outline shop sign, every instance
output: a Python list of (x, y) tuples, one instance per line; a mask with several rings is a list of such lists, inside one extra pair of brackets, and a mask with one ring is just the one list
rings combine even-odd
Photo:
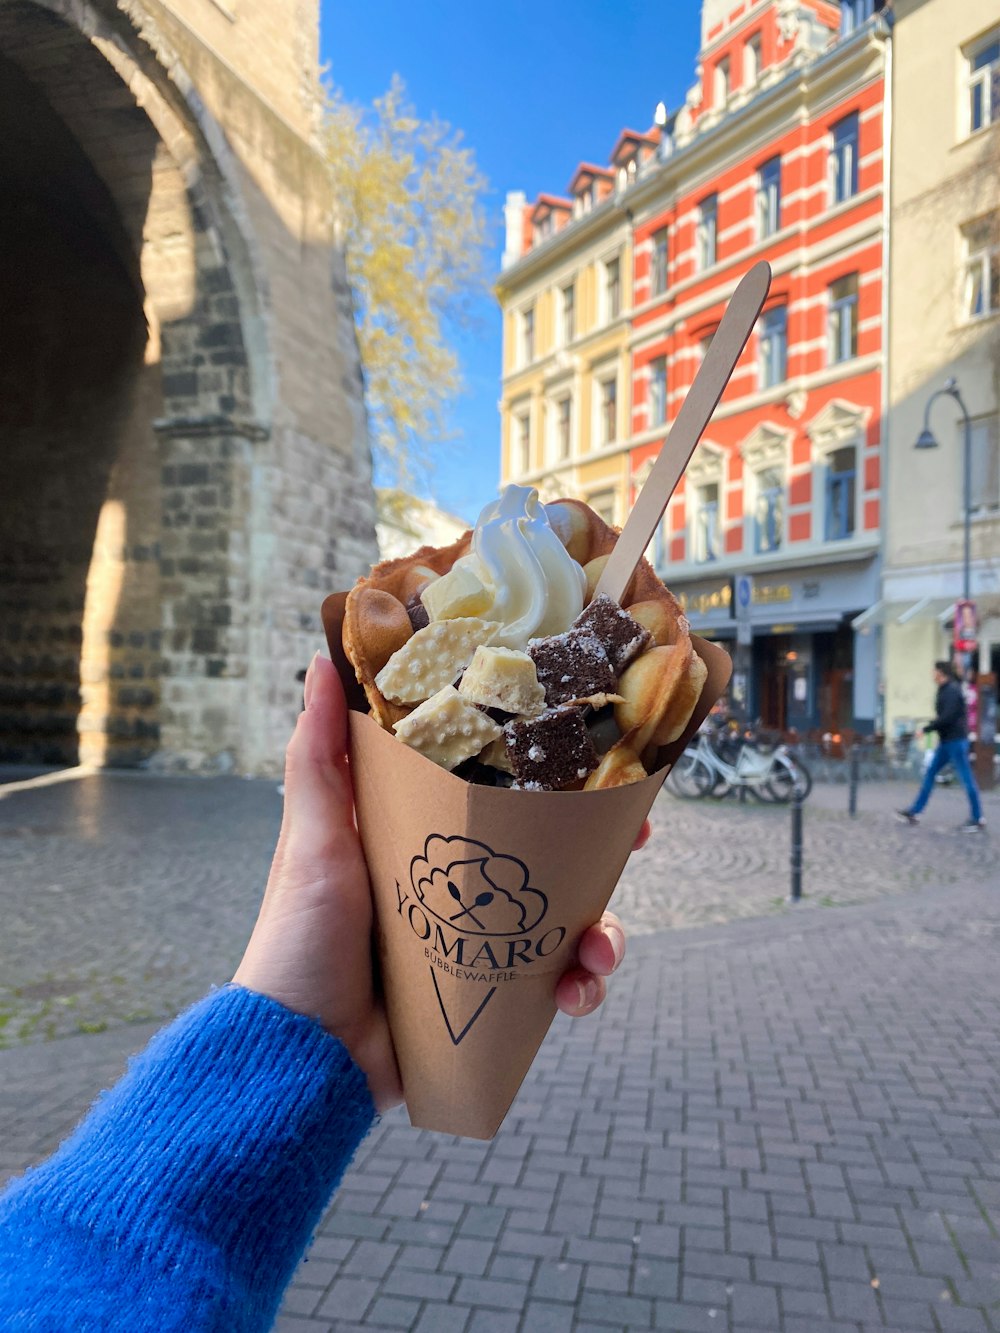
[(972, 652), (976, 650), (978, 639), (978, 616), (976, 603), (970, 600), (960, 600), (955, 604), (953, 642), (955, 652)]
[(705, 615), (718, 610), (730, 610), (732, 594), (731, 582), (727, 580), (702, 591), (679, 591), (675, 593), (682, 610), (686, 614), (690, 613)]
[(793, 592), (791, 587), (788, 583), (782, 584), (770, 585), (754, 583), (752, 595), (753, 603), (757, 605), (770, 605), (789, 602), (793, 601)]

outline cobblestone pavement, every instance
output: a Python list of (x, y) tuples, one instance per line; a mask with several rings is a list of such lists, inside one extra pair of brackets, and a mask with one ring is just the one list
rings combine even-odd
[[(886, 816), (904, 792), (863, 787), (859, 819), (847, 820), (844, 788), (819, 789), (807, 812), (807, 906), (777, 908), (787, 880), (788, 812), (659, 802), (656, 848), (632, 860), (620, 902), (632, 935), (629, 954), (600, 1016), (574, 1024), (558, 1019), (501, 1133), (488, 1145), (412, 1131), (400, 1111), (388, 1116), (365, 1143), (287, 1297), (280, 1333), (409, 1328), (422, 1333), (637, 1329), (739, 1333), (1000, 1332), (1000, 879), (988, 837), (963, 838), (952, 830), (964, 813), (955, 792), (940, 791), (919, 829), (893, 826)], [(0, 799), (1, 976), (19, 1047), (0, 1052), (0, 1177), (49, 1152), (153, 1028), (126, 1021), (133, 1012), (166, 1014), (230, 972), (253, 916), (280, 809), (269, 784), (100, 778)], [(698, 926), (710, 912), (773, 911), (766, 919)], [(45, 1025), (66, 1034), (81, 1020), (110, 1030), (43, 1043)], [(24, 1001), (16, 992), (48, 978), (53, 993)], [(20, 1031), (31, 1005), (46, 1003), (47, 1015)], [(870, 900), (839, 912), (817, 907), (854, 898)], [(710, 894), (703, 867), (714, 860)]]
[[(103, 775), (0, 796), (0, 1048), (169, 1015), (232, 974), (252, 925), (280, 822), (281, 799), (271, 782)], [(788, 808), (706, 800), (688, 803), (663, 792), (653, 813), (657, 838), (626, 870), (613, 903), (633, 935), (788, 911), (790, 818)], [(995, 838), (959, 836), (955, 827), (966, 816), (961, 792), (945, 788), (937, 792), (919, 828), (895, 824), (891, 811), (912, 796), (912, 786), (867, 783), (860, 790), (858, 817), (848, 820), (844, 786), (817, 786), (805, 809), (805, 908), (812, 909), (865, 901), (926, 884), (946, 884), (990, 875), (995, 857)], [(986, 799), (987, 818), (1000, 830), (1000, 793)]]

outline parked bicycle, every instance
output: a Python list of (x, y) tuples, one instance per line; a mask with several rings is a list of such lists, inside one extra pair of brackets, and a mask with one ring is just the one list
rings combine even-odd
[(812, 790), (812, 778), (807, 768), (783, 743), (767, 749), (750, 733), (734, 736), (730, 733), (718, 737), (709, 729), (703, 728), (678, 760), (665, 782), (668, 788), (677, 795), (688, 798), (699, 798), (708, 795), (719, 798), (744, 790), (761, 801), (787, 803), (796, 795), (806, 798)]

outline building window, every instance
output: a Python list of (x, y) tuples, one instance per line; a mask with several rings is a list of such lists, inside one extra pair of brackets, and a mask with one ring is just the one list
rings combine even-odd
[(840, 0), (841, 6), (841, 34), (845, 36), (855, 31), (876, 13), (882, 11), (885, 6), (885, 0)]
[(962, 230), (965, 252), (963, 307), (964, 318), (969, 321), (995, 314), (1000, 310), (1000, 228), (997, 214), (965, 226)]
[(606, 319), (610, 321), (618, 317), (621, 311), (621, 291), (620, 260), (616, 257), (606, 262), (604, 266), (604, 288)]
[(778, 231), (780, 226), (781, 196), (781, 157), (774, 157), (763, 164), (759, 170), (757, 181), (757, 215), (759, 239), (766, 239)]
[(537, 221), (534, 228), (535, 234), (535, 244), (539, 243), (543, 241), (553, 234), (554, 228), (554, 218), (550, 211)]
[(521, 313), (521, 362), (523, 366), (529, 364), (534, 360), (535, 350), (535, 316), (534, 307), (529, 307)]
[(839, 279), (829, 286), (828, 332), (829, 344), (829, 361), (833, 364), (849, 360), (857, 356), (858, 346), (858, 275), (854, 273)]
[(650, 427), (662, 426), (665, 422), (667, 410), (667, 365), (665, 357), (660, 357), (650, 363), (649, 376)]
[(612, 490), (595, 493), (587, 497), (588, 506), (609, 526), (615, 525), (616, 493)]
[(651, 295), (662, 295), (667, 291), (668, 269), (668, 230), (664, 228), (656, 232), (653, 237), (651, 284)]
[(1000, 34), (994, 33), (984, 42), (973, 48), (968, 57), (969, 119), (969, 130), (973, 133), (991, 124), (1000, 117)]
[(756, 476), (756, 499), (754, 515), (754, 545), (756, 553), (766, 553), (779, 550), (782, 544), (784, 513), (784, 487), (782, 471), (776, 467), (763, 469)]
[(858, 162), (859, 118), (855, 111), (832, 126), (833, 144), (830, 157), (830, 189), (831, 203), (835, 205), (852, 198), (858, 192)]
[(714, 337), (714, 332), (702, 337), (697, 344), (698, 364), (699, 368), (704, 361)]
[(576, 336), (575, 299), (575, 285), (571, 284), (561, 289), (561, 321), (562, 341), (564, 346), (570, 345)]
[(607, 445), (613, 443), (617, 437), (617, 375), (600, 382), (599, 387), (599, 441), (601, 445)]
[(721, 58), (715, 66), (714, 85), (714, 104), (716, 108), (723, 108), (728, 101), (731, 89), (730, 62), (728, 58)]
[(720, 488), (718, 483), (710, 483), (696, 489), (696, 505), (694, 543), (694, 557), (697, 563), (709, 563), (718, 559), (720, 552), (720, 509), (719, 502)]
[(716, 263), (717, 253), (718, 210), (717, 195), (713, 194), (704, 199), (699, 206), (697, 224), (697, 259), (699, 271), (703, 271)]
[(851, 537), (855, 530), (856, 490), (856, 450), (853, 445), (840, 448), (829, 454), (826, 461), (826, 475), (825, 494), (826, 498), (825, 535), (828, 541), (841, 540)]
[(556, 406), (556, 449), (557, 461), (565, 461), (571, 456), (572, 399), (568, 396), (559, 400)]
[(526, 473), (530, 470), (531, 462), (531, 447), (530, 410), (515, 417), (515, 430), (517, 469), (521, 474)]
[(1000, 508), (1000, 419), (995, 413), (989, 416), (973, 420), (971, 431), (970, 507), (973, 512), (984, 513), (996, 513)]
[(761, 70), (761, 37), (757, 34), (746, 42), (743, 49), (743, 86), (752, 87), (757, 84)]
[(764, 312), (761, 318), (761, 330), (759, 338), (761, 388), (766, 389), (783, 383), (787, 376), (787, 306), (776, 306)]

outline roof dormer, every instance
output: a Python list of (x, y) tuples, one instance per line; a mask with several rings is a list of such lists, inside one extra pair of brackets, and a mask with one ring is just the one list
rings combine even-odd
[(569, 185), (569, 192), (573, 199), (573, 216), (578, 217), (590, 211), (610, 195), (614, 186), (614, 172), (609, 168), (601, 167), (591, 163), (580, 163)]
[(571, 200), (542, 192), (538, 197), (531, 214), (532, 230), (532, 243), (538, 245), (564, 226), (571, 216), (572, 204)]

